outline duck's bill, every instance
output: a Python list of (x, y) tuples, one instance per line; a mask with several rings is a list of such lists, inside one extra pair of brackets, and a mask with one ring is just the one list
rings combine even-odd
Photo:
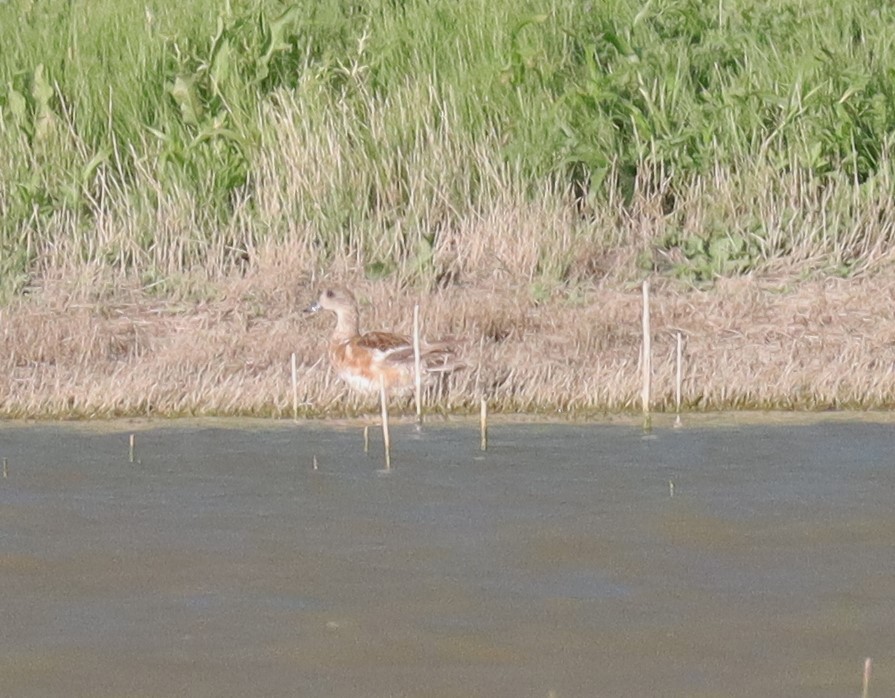
[(321, 305), (316, 301), (310, 305), (302, 311), (306, 314), (312, 314), (317, 312), (321, 310)]

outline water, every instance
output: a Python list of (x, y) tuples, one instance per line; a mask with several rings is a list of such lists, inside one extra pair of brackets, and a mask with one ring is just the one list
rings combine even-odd
[[(381, 444), (375, 434), (366, 455), (360, 427), (239, 422), (85, 425), (7, 425), (0, 429), (0, 456), (8, 459), (8, 475), (0, 484), (0, 695), (19, 696), (657, 696), (859, 696), (864, 657), (874, 657), (870, 695), (892, 695), (895, 688), (895, 428), (890, 423), (824, 419), (808, 424), (737, 424), (735, 414), (727, 424), (656, 430), (648, 437), (633, 425), (494, 424), (488, 453), (480, 453), (477, 429), (468, 424), (393, 428), (393, 471), (381, 473)], [(129, 462), (128, 434), (134, 432), (138, 462)]]

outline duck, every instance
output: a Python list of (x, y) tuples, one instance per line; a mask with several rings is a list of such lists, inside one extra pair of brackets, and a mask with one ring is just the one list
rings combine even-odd
[[(336, 322), (328, 348), (328, 358), (337, 375), (351, 388), (362, 393), (378, 393), (382, 385), (388, 393), (407, 393), (415, 386), (413, 341), (409, 336), (383, 331), (359, 332), (359, 315), (357, 301), (348, 288), (330, 287), (322, 291), (317, 299), (304, 310), (305, 314), (315, 314), (323, 310), (335, 314)], [(423, 382), (428, 384), (440, 375), (446, 375), (462, 367), (454, 343), (447, 341), (431, 343), (420, 341), (420, 365)]]

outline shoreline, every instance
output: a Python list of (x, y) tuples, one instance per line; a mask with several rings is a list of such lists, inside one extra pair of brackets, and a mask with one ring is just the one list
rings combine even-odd
[[(608, 414), (596, 416), (512, 414), (496, 414), (489, 418), (489, 428), (522, 426), (543, 427), (614, 427), (644, 432), (644, 437), (655, 431), (673, 431), (677, 429), (706, 429), (761, 426), (788, 428), (825, 424), (868, 424), (895, 425), (895, 412), (886, 410), (827, 410), (823, 411), (773, 410), (758, 411), (744, 410), (731, 410), (718, 412), (682, 413), (680, 423), (676, 423), (676, 415), (672, 413), (653, 414), (649, 430), (643, 431), (643, 417), (629, 414)], [(137, 434), (166, 429), (185, 430), (262, 431), (281, 432), (298, 429), (350, 431), (379, 426), (376, 415), (370, 414), (355, 418), (271, 418), (234, 416), (176, 417), (122, 417), (83, 419), (34, 418), (0, 419), (0, 433), (33, 428), (48, 428), (96, 434)], [(477, 417), (462, 415), (432, 415), (424, 421), (423, 428), (444, 429), (468, 429), (478, 432), (479, 422)], [(390, 417), (390, 427), (403, 429), (417, 426), (414, 414)]]

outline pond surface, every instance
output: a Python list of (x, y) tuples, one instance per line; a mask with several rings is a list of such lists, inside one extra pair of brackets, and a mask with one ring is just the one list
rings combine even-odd
[[(370, 453), (364, 453), (362, 427), (239, 422), (80, 425), (12, 423), (0, 427), (0, 456), (8, 461), (0, 483), (0, 696), (458, 696), (860, 696), (864, 657), (874, 658), (870, 696), (895, 695), (895, 424), (818, 418), (815, 423), (739, 424), (733, 414), (726, 424), (654, 429), (649, 436), (632, 424), (493, 424), (489, 452), (480, 453), (478, 430), (469, 423), (393, 427), (393, 471), (381, 473), (381, 441), (371, 427)], [(134, 463), (130, 461), (129, 433), (135, 433)]]

